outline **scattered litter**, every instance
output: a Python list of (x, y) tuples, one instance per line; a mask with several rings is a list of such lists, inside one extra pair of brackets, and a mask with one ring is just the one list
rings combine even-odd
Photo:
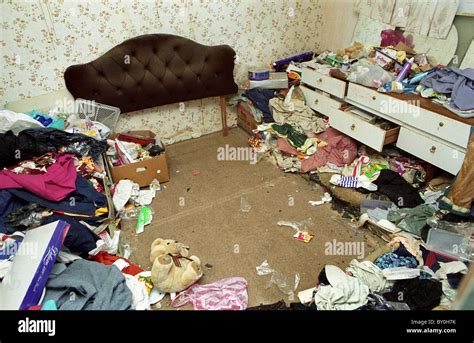
[(240, 206), (240, 212), (246, 213), (250, 212), (251, 208), (251, 206), (245, 197), (241, 197)]
[(326, 192), (325, 192), (323, 196), (322, 195), (321, 200), (317, 201), (307, 201), (313, 206), (317, 206), (321, 205), (325, 203), (330, 203), (332, 200), (332, 198), (330, 194)]
[(143, 232), (145, 226), (151, 223), (152, 219), (152, 211), (150, 207), (147, 206), (143, 206), (145, 207), (140, 208), (138, 215), (138, 219), (136, 227), (136, 233), (139, 234)]
[(156, 191), (160, 191), (161, 190), (161, 186), (159, 181), (155, 179), (153, 179), (153, 180), (150, 184), (149, 189), (156, 192)]
[(193, 176), (198, 176), (202, 173), (198, 170), (194, 170), (192, 173)]
[(291, 285), (290, 278), (275, 270), (271, 268), (266, 259), (260, 266), (256, 267), (257, 275), (262, 276), (271, 274), (271, 278), (267, 284), (266, 288), (270, 288), (274, 283), (278, 287), (281, 292), (287, 295), (292, 299), (300, 281), (299, 273), (295, 273), (293, 286)]
[(302, 222), (277, 221), (277, 225), (282, 226), (288, 226), (294, 229), (296, 233), (292, 236), (296, 239), (305, 243), (309, 243), (314, 237), (314, 234), (312, 234), (308, 231), (312, 228), (313, 224), (310, 220), (306, 220)]
[(120, 180), (115, 189), (113, 197), (113, 201), (115, 208), (117, 212), (121, 212), (127, 203), (131, 202), (138, 206), (143, 206), (150, 205), (156, 194), (156, 191), (161, 189), (159, 182), (157, 180), (153, 180), (148, 189), (141, 190), (138, 184), (130, 180)]

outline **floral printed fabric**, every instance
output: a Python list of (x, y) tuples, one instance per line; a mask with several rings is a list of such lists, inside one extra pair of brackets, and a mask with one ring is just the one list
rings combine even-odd
[(399, 267), (415, 268), (419, 265), (415, 257), (408, 257), (400, 256), (394, 253), (387, 253), (375, 259), (375, 265), (382, 269), (392, 268)]

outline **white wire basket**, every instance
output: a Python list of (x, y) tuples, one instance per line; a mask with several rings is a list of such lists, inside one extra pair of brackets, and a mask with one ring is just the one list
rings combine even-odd
[(111, 106), (99, 103), (92, 100), (88, 100), (77, 98), (75, 101), (75, 108), (77, 113), (81, 119), (86, 119), (99, 122), (107, 126), (111, 131), (115, 131), (115, 127), (117, 123), (120, 113), (120, 109), (116, 107)]

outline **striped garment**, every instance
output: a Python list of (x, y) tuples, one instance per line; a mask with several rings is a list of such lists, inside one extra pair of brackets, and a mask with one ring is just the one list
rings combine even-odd
[(248, 303), (247, 282), (244, 278), (238, 277), (231, 277), (210, 284), (202, 285), (195, 284), (178, 294), (177, 296), (172, 302), (172, 307), (179, 307), (188, 303), (192, 303), (194, 310), (246, 310)]
[(342, 187), (351, 188), (357, 188), (358, 186), (358, 178), (353, 176), (340, 176), (338, 183), (338, 186)]

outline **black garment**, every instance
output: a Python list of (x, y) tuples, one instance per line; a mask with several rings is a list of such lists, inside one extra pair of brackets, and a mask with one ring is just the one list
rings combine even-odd
[(459, 273), (447, 274), (447, 279), (449, 284), (451, 288), (456, 289), (458, 288), (461, 281), (465, 274), (458, 272)]
[(5, 133), (0, 135), (0, 169), (14, 165), (20, 161), (33, 158), (31, 157), (39, 156), (47, 152), (48, 152), (48, 145), (40, 142), (28, 135), (22, 135), (21, 133), (16, 137), (12, 131), (8, 131)]
[(0, 165), (0, 169), (14, 165), (20, 161), (39, 156), (49, 151), (58, 151), (59, 148), (63, 148), (64, 152), (77, 154), (84, 156), (91, 156), (95, 159), (107, 150), (107, 143), (79, 133), (69, 133), (61, 130), (49, 128), (32, 128), (21, 131), (16, 137), (11, 130), (0, 136)]
[(420, 196), (415, 188), (414, 188), (401, 176), (398, 173), (388, 169), (383, 169), (380, 173), (379, 177), (373, 183), (378, 186), (378, 192), (382, 194), (387, 195), (391, 201), (395, 203), (399, 208), (407, 207), (412, 208), (424, 203)]
[(331, 285), (330, 284), (327, 278), (325, 270), (325, 266), (320, 272), (318, 276), (318, 284), (329, 285)]
[(290, 310), (290, 309), (283, 300), (281, 300), (273, 304), (265, 304), (267, 305), (262, 304), (258, 306), (247, 308), (246, 310), (250, 311), (265, 310), (280, 310), (278, 311), (286, 310)]
[(400, 280), (396, 281), (392, 290), (392, 291), (383, 294), (384, 298), (390, 301), (399, 302), (404, 302), (409, 306), (411, 310), (430, 310), (439, 305), (442, 294), (442, 284), (438, 281), (430, 279), (425, 279), (415, 278), (417, 279)]

